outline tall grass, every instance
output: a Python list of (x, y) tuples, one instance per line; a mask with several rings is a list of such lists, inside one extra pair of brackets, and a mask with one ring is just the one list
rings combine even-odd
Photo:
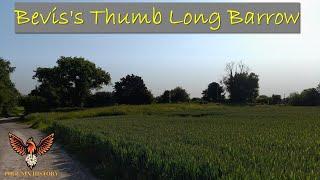
[(47, 130), (55, 132), (58, 140), (71, 152), (79, 157), (81, 161), (88, 165), (98, 177), (105, 179), (111, 178), (130, 179), (166, 179), (170, 178), (179, 179), (255, 179), (303, 179), (320, 177), (320, 108), (267, 106), (252, 107), (204, 105), (180, 105), (122, 106), (86, 110), (90, 111), (101, 111), (112, 112), (111, 109), (120, 110), (126, 114), (121, 116), (97, 117), (93, 112), (92, 116), (77, 120), (68, 113), (56, 120), (53, 119)]
[(33, 127), (35, 127), (43, 129), (47, 127), (54, 120), (78, 119), (83, 118), (97, 117), (106, 116), (129, 115), (165, 115), (175, 113), (179, 113), (199, 111), (206, 111), (212, 109), (220, 109), (224, 107), (213, 104), (208, 105), (194, 104), (153, 104), (151, 105), (123, 105), (106, 107), (96, 108), (89, 108), (87, 109), (68, 112), (56, 112), (38, 113), (34, 113), (26, 116), (25, 118), (27, 122), (33, 124)]

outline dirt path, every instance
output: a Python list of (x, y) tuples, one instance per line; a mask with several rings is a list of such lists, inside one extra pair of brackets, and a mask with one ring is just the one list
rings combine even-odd
[[(49, 152), (42, 156), (38, 156), (38, 161), (36, 167), (31, 171), (26, 165), (25, 158), (26, 156), (23, 157), (14, 152), (9, 143), (8, 136), (9, 132), (13, 133), (23, 139), (24, 143), (29, 137), (33, 137), (36, 143), (38, 143), (40, 139), (47, 135), (18, 122), (16, 122), (17, 120), (13, 118), (7, 118), (5, 119), (0, 119), (0, 179), (94, 179), (94, 177), (83, 167), (75, 160), (70, 157), (65, 151), (61, 149), (59, 145), (55, 143)], [(47, 176), (43, 177), (44, 172)]]

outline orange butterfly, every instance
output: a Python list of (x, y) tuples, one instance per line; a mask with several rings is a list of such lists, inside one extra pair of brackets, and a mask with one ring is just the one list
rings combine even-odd
[(36, 166), (37, 162), (37, 156), (39, 155), (43, 155), (47, 152), (49, 151), (53, 144), (54, 138), (54, 133), (53, 133), (46, 137), (42, 139), (38, 145), (37, 146), (32, 137), (27, 140), (25, 145), (22, 140), (22, 139), (15, 135), (9, 132), (9, 140), (12, 147), (15, 152), (22, 156), (27, 155), (26, 159), (25, 160), (27, 164), (27, 166), (31, 169)]

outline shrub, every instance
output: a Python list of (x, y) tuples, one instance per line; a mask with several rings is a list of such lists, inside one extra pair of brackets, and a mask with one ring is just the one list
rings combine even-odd
[(257, 97), (256, 102), (256, 103), (261, 104), (269, 104), (270, 100), (270, 97), (269, 97), (265, 95), (261, 95)]
[(88, 107), (98, 107), (109, 106), (114, 104), (114, 100), (113, 93), (109, 92), (98, 92), (93, 95), (89, 96), (86, 100), (85, 106)]
[(36, 112), (42, 112), (49, 111), (49, 109), (47, 101), (45, 98), (38, 96), (26, 96), (21, 98), (21, 105), (24, 107), (25, 111), (26, 114)]
[(271, 104), (275, 105), (276, 104), (280, 104), (282, 100), (281, 97), (281, 95), (277, 95), (273, 94), (271, 97)]

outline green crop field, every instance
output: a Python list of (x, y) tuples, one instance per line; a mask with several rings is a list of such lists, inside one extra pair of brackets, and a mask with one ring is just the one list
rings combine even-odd
[(108, 178), (112, 177), (132, 179), (158, 178), (213, 179), (257, 179), (276, 179), (293, 178), (300, 179), (320, 177), (320, 107), (259, 106), (226, 106), (209, 104), (205, 105), (195, 104), (174, 104), (172, 105), (118, 106), (70, 112), (64, 112), (32, 114), (26, 117), (26, 121), (45, 131), (54, 131), (60, 143), (70, 152), (74, 154), (100, 178)]

